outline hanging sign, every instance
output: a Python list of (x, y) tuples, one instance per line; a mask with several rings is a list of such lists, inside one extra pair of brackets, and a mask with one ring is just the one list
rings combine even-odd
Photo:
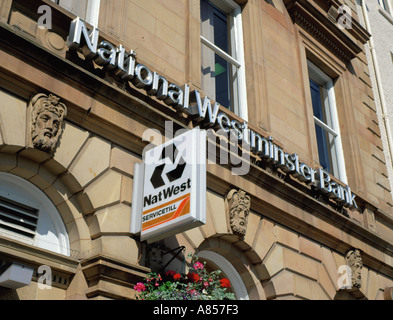
[(206, 132), (197, 128), (180, 135), (169, 141), (146, 152), (143, 163), (135, 166), (132, 212), (131, 233), (140, 233), (140, 238), (149, 242), (153, 242), (206, 223)]

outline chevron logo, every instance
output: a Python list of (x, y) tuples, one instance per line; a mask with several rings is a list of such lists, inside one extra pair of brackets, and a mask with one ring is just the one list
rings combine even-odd
[[(181, 178), (183, 174), (184, 170), (186, 166), (186, 163), (182, 157), (178, 157), (179, 152), (174, 143), (163, 148), (162, 153), (159, 160), (162, 161), (168, 158), (171, 163), (174, 165), (177, 158), (177, 163), (176, 168), (169, 172), (165, 174), (169, 181), (173, 182)], [(157, 189), (165, 185), (164, 178), (163, 180), (164, 173), (164, 169), (167, 163), (164, 163), (157, 166), (154, 171), (150, 180), (154, 188)]]

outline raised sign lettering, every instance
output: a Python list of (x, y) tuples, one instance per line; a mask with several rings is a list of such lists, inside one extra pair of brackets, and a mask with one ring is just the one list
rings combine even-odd
[[(191, 91), (187, 84), (182, 87), (168, 82), (166, 78), (150, 70), (146, 65), (136, 63), (135, 51), (126, 52), (125, 48), (121, 45), (117, 47), (106, 41), (98, 43), (99, 31), (95, 28), (89, 30), (80, 18), (76, 18), (71, 24), (68, 40), (69, 49), (81, 51), (89, 59), (93, 60), (98, 64), (104, 67), (121, 81), (124, 81), (138, 88), (146, 90), (147, 94), (154, 96), (169, 106), (192, 117), (195, 122), (199, 123), (203, 121), (206, 127), (212, 127), (219, 126), (225, 133), (230, 132), (241, 141), (249, 144), (251, 152), (296, 178), (300, 181), (314, 186), (316, 190), (323, 194), (327, 194), (338, 203), (351, 208), (358, 208), (353, 194), (349, 186), (343, 186), (333, 181), (328, 173), (320, 168), (316, 170), (299, 161), (298, 155), (287, 153), (274, 143), (272, 137), (263, 137), (258, 133), (248, 128), (247, 122), (241, 123), (235, 120), (231, 120), (229, 116), (220, 110), (220, 106), (217, 102), (213, 102), (207, 97), (202, 98), (198, 90)], [(161, 194), (145, 196), (145, 204), (157, 202)]]

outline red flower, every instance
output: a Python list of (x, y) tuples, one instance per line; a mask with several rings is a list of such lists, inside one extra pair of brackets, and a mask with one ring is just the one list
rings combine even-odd
[(200, 278), (198, 274), (194, 273), (188, 273), (188, 275), (187, 276), (190, 281), (194, 282), (198, 282)]
[(166, 276), (169, 276), (174, 277), (176, 273), (177, 272), (171, 270), (166, 272)]
[(224, 278), (220, 280), (221, 286), (222, 287), (226, 288), (230, 288), (230, 281), (228, 279)]
[(173, 279), (176, 280), (177, 280), (181, 279), (181, 275), (178, 273), (177, 273), (173, 275)]

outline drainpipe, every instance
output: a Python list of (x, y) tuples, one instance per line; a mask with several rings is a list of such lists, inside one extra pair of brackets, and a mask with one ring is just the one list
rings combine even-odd
[[(386, 103), (382, 86), (381, 76), (380, 75), (377, 57), (374, 45), (373, 36), (371, 36), (369, 42), (370, 51), (371, 51), (373, 69), (376, 77), (377, 90), (380, 101), (381, 102), (382, 118), (383, 119), (386, 132), (389, 150), (390, 159), (390, 163), (392, 166), (393, 154), (392, 139), (392, 135), (389, 122), (388, 121), (388, 115), (386, 107)], [(366, 6), (365, 0), (362, 0), (362, 7), (363, 15), (367, 31), (372, 34)], [(393, 181), (390, 179), (389, 179), (392, 188)]]

